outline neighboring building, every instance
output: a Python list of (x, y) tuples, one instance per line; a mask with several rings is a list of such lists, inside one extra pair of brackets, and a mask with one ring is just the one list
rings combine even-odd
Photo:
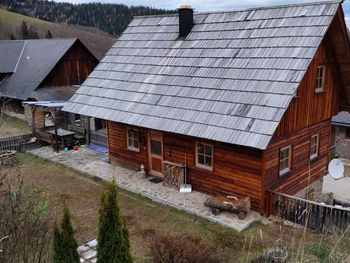
[[(24, 109), (22, 106), (22, 101), (29, 100), (46, 100), (48, 97), (51, 100), (62, 100), (69, 99), (76, 89), (75, 85), (81, 85), (99, 62), (96, 58), (76, 37), (71, 39), (47, 39), (25, 40), (6, 40), (0, 41), (0, 101), (1, 111), (11, 115), (24, 118)], [(30, 112), (27, 112), (27, 119), (31, 120)]]
[(348, 112), (342, 111), (337, 115), (332, 118), (333, 130), (333, 134), (335, 149), (335, 154), (342, 158), (350, 159), (350, 113)]
[(135, 18), (104, 58), (63, 109), (78, 114), (83, 114), (108, 120), (108, 140), (110, 161), (137, 169), (143, 164), (149, 173), (156, 176), (170, 176), (163, 167), (169, 163), (186, 164), (188, 180), (196, 190), (215, 195), (251, 196), (254, 211), (266, 212), (266, 190), (272, 190), (294, 194), (323, 175), (327, 166), (331, 134), (331, 118), (341, 108), (349, 107), (350, 95), (350, 50), (341, 1), (324, 2), (250, 9), (240, 11), (195, 13), (189, 7), (179, 8), (179, 15), (164, 15)]

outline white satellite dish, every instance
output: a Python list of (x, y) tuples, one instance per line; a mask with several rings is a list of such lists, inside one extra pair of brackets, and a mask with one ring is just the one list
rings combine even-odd
[(343, 162), (339, 159), (336, 158), (336, 159), (331, 160), (331, 161), (328, 166), (329, 173), (332, 178), (336, 180), (340, 179), (344, 177), (344, 167)]

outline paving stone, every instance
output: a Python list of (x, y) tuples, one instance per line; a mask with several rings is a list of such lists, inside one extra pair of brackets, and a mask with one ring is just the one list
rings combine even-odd
[(58, 153), (54, 152), (50, 146), (31, 150), (30, 152), (40, 157), (54, 161), (70, 167), (74, 170), (109, 181), (115, 179), (119, 187), (132, 192), (137, 193), (149, 198), (154, 201), (194, 214), (238, 231), (242, 231), (254, 222), (260, 221), (261, 217), (258, 213), (251, 211), (244, 220), (239, 220), (236, 214), (224, 212), (217, 216), (213, 216), (208, 208), (204, 207), (203, 203), (209, 196), (195, 191), (188, 193), (180, 193), (178, 190), (166, 187), (161, 183), (155, 184), (150, 182), (146, 179), (141, 177), (135, 172), (119, 166), (109, 164), (103, 160), (108, 160), (108, 154), (103, 154), (92, 150), (88, 148), (82, 148), (77, 151), (66, 152), (62, 151)]

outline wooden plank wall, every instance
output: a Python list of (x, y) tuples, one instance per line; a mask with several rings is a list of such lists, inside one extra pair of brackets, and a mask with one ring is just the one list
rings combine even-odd
[[(266, 159), (266, 184), (264, 188), (290, 194), (294, 194), (307, 186), (309, 172), (310, 140), (312, 135), (320, 133), (319, 148), (320, 155), (318, 159), (312, 162), (310, 166), (311, 170), (310, 183), (323, 175), (327, 167), (329, 149), (331, 138), (331, 117), (337, 113), (338, 107), (338, 98), (337, 87), (338, 83), (334, 82), (333, 71), (329, 62), (330, 58), (330, 54), (327, 50), (325, 43), (322, 43), (319, 49), (298, 89), (297, 97), (293, 99), (288, 109), (282, 119), (265, 153)], [(292, 144), (292, 169), (291, 173), (281, 178), (279, 176), (279, 149)], [(315, 93), (316, 69), (319, 64), (326, 65), (325, 91), (320, 93)]]
[(66, 86), (82, 84), (97, 65), (98, 61), (86, 48), (80, 41), (77, 41), (62, 58), (55, 67), (48, 75), (43, 82), (40, 87)]
[[(226, 144), (212, 141), (198, 140), (192, 137), (163, 132), (163, 160), (178, 163), (185, 163), (185, 155), (187, 160), (188, 182), (192, 184), (194, 190), (214, 195), (232, 195), (240, 197), (250, 196), (252, 199), (253, 210), (260, 211), (263, 204), (262, 171), (262, 152), (254, 149)], [(139, 129), (140, 133), (141, 145), (140, 153), (127, 150), (126, 133), (126, 125), (109, 122), (108, 127), (109, 150), (111, 162), (123, 165), (137, 170), (143, 163), (148, 171), (148, 160), (147, 143), (148, 129)], [(214, 148), (213, 172), (196, 167), (195, 162), (195, 141), (199, 141), (212, 144)]]

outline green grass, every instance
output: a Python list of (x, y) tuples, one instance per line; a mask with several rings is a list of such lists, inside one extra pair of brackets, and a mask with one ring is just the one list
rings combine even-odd
[(0, 39), (8, 39), (11, 34), (13, 34), (17, 40), (21, 38), (21, 25), (23, 20), (34, 29), (38, 33), (40, 38), (44, 38), (49, 29), (54, 38), (68, 38), (77, 37), (100, 59), (109, 49), (115, 41), (115, 37), (107, 33), (96, 28), (93, 28), (53, 23), (35, 18), (29, 17), (2, 9), (0, 9)]
[[(152, 262), (149, 247), (149, 243), (159, 234), (179, 235), (183, 234), (199, 237), (207, 246), (215, 249), (224, 259), (224, 263), (237, 262), (248, 262), (252, 259), (264, 256), (269, 248), (277, 246), (287, 247), (291, 258), (295, 259), (304, 235), (303, 229), (290, 227), (277, 222), (265, 224), (257, 223), (241, 233), (235, 231), (191, 214), (160, 204), (140, 195), (119, 189), (119, 204), (122, 216), (127, 224), (130, 235), (132, 254), (136, 262)], [(31, 154), (20, 153), (19, 157), (22, 164), (10, 171), (15, 172), (21, 171), (25, 184), (38, 186), (46, 193), (51, 211), (55, 218), (59, 217), (62, 210), (62, 204), (67, 203), (72, 214), (72, 218), (79, 244), (88, 241), (96, 237), (97, 233), (98, 212), (101, 193), (106, 185), (104, 181), (97, 180), (87, 175), (76, 172), (62, 165), (39, 158)], [(318, 243), (321, 238), (326, 244), (334, 244), (337, 237), (329, 236), (322, 237), (311, 232), (306, 232), (304, 262), (319, 262), (328, 252), (323, 256), (323, 250), (318, 250)], [(338, 244), (340, 248), (347, 248), (349, 243), (345, 240)], [(317, 261), (306, 261), (311, 258)], [(299, 258), (302, 253), (299, 250)]]
[(31, 133), (31, 128), (26, 121), (13, 117), (8, 116), (4, 114), (0, 116), (0, 138), (2, 138), (20, 135), (24, 134)]

